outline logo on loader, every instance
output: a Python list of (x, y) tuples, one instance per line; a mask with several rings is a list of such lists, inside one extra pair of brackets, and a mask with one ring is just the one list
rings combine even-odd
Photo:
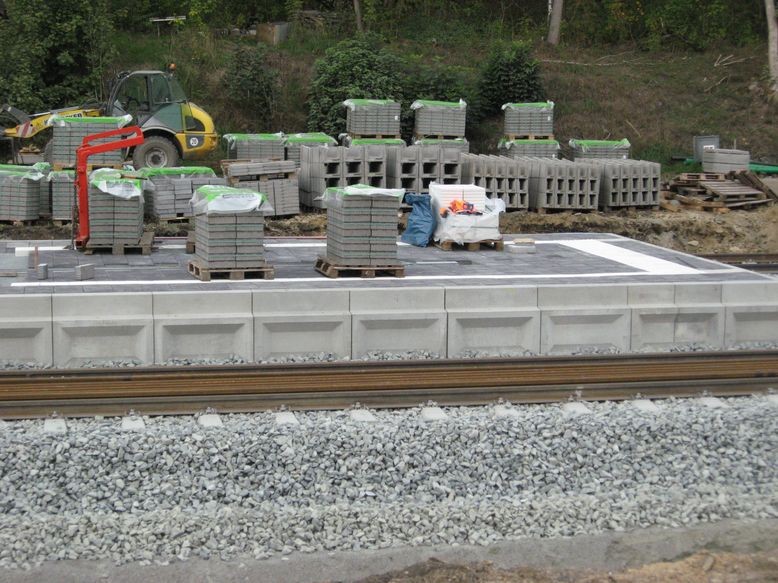
[(188, 143), (191, 148), (195, 148), (201, 145), (202, 141), (202, 138), (198, 136), (191, 136), (189, 137), (188, 138)]

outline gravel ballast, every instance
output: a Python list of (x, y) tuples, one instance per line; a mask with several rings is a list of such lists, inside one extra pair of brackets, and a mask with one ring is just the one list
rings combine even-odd
[(726, 407), (710, 408), (695, 400), (661, 401), (659, 414), (644, 413), (628, 403), (587, 404), (592, 413), (567, 418), (558, 406), (517, 406), (515, 416), (494, 418), (494, 407), (446, 408), (446, 421), (422, 422), (418, 409), (375, 412), (376, 423), (352, 422), (347, 411), (296, 413), (300, 426), (276, 426), (273, 413), (222, 416), (223, 428), (202, 428), (193, 417), (148, 418), (145, 432), (120, 431), (118, 418), (70, 420), (67, 434), (44, 434), (41, 421), (10, 422), (0, 428), (0, 566), (21, 567), (55, 559), (109, 559), (116, 561), (166, 562), (191, 557), (262, 557), (296, 551), (376, 548), (429, 544), (482, 544), (518, 537), (556, 537), (653, 526), (679, 526), (730, 518), (778, 518), (778, 408), (763, 397), (725, 399)]

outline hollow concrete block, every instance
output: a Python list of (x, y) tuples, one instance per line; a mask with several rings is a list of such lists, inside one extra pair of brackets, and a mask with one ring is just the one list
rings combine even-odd
[(254, 345), (251, 291), (215, 291), (211, 292), (159, 292), (153, 294), (154, 310), (155, 362), (160, 364), (172, 359), (195, 359), (199, 358), (220, 359), (240, 358), (248, 362), (253, 361)]
[(764, 342), (773, 343), (778, 342), (778, 281), (749, 282), (725, 283), (722, 287), (722, 299), (725, 309), (725, 346), (730, 347), (747, 344)]
[(351, 316), (349, 310), (349, 290), (295, 290), (275, 291), (253, 291), (254, 341), (254, 358), (258, 361), (281, 355), (298, 355), (316, 353), (331, 353), (340, 358), (351, 357)]
[(447, 321), (444, 302), (444, 288), (379, 288), (377, 289), (354, 289), (350, 291), (350, 306), (352, 317), (352, 358), (359, 358), (372, 351), (399, 352), (423, 350), (445, 357), (447, 348), (446, 337)]
[(564, 354), (594, 349), (626, 351), (630, 350), (631, 318), (631, 311), (628, 307), (628, 286), (624, 285), (565, 286), (561, 285), (538, 286), (538, 302), (541, 312), (540, 354)]
[(52, 325), (52, 315), (51, 296), (46, 294), (34, 295), (15, 295), (3, 296), (0, 300), (0, 362), (21, 362), (49, 366), (53, 364)]
[(128, 293), (66, 294), (52, 296), (54, 366), (67, 367), (79, 366), (87, 362), (134, 361), (144, 364), (152, 364), (154, 342), (151, 292)]
[(537, 307), (537, 288), (533, 286), (497, 286), (495, 287), (472, 287), (452, 288), (446, 289), (445, 304), (448, 321), (447, 343), (448, 356), (454, 358), (469, 350), (480, 351), (497, 354), (529, 351), (536, 354), (540, 352), (540, 312)]

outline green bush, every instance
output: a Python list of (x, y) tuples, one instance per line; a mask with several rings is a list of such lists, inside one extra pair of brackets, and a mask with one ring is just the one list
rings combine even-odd
[(337, 135), (345, 131), (346, 112), (341, 102), (350, 98), (368, 98), (400, 100), (404, 92), (398, 59), (381, 47), (375, 39), (367, 37), (344, 41), (327, 50), (324, 57), (316, 61), (308, 99), (309, 112), (308, 117), (308, 127), (310, 131), (322, 131), (331, 135)]
[(258, 128), (267, 126), (273, 116), (278, 92), (278, 73), (268, 65), (267, 52), (264, 45), (259, 44), (252, 46), (242, 46), (237, 48), (229, 61), (225, 77), (225, 87), (229, 87), (229, 93), (233, 102), (241, 108), (245, 118), (253, 123)]
[(478, 99), (472, 106), (473, 117), (477, 119), (498, 114), (505, 102), (533, 102), (542, 100), (544, 96), (538, 65), (531, 55), (529, 47), (523, 43), (512, 43), (507, 45), (499, 44), (493, 49), (481, 74), (479, 82)]

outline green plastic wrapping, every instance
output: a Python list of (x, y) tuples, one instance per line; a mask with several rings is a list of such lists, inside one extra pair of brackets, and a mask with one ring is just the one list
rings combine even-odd
[(569, 144), (570, 148), (578, 149), (585, 151), (592, 147), (596, 147), (611, 148), (615, 149), (620, 148), (629, 148), (631, 145), (629, 141), (625, 138), (621, 140), (586, 140), (570, 139)]
[(282, 131), (277, 133), (264, 133), (252, 134), (232, 133), (223, 135), (222, 137), (227, 143), (230, 148), (235, 142), (242, 141), (283, 141), (285, 137)]
[(337, 141), (327, 134), (320, 132), (315, 132), (311, 133), (299, 133), (285, 136), (286, 143), (323, 143), (331, 145), (337, 145)]
[(412, 103), (410, 107), (412, 110), (419, 109), (423, 107), (444, 108), (459, 109), (466, 108), (467, 104), (464, 100), (461, 99), (457, 102), (450, 102), (431, 100), (417, 100)]
[(546, 101), (544, 102), (513, 103), (506, 103), (502, 106), (502, 110), (510, 109), (533, 108), (539, 109), (543, 111), (553, 111), (554, 107), (554, 102), (550, 101)]
[(200, 175), (215, 176), (216, 174), (212, 168), (200, 166), (190, 166), (188, 167), (177, 167), (145, 168), (139, 169), (137, 172), (138, 177), (145, 178), (149, 178), (155, 176), (183, 176)]
[(344, 106), (352, 110), (359, 106), (380, 105), (392, 105), (397, 103), (393, 100), (387, 99), (348, 99), (343, 102), (343, 106)]
[(203, 185), (196, 190), (191, 200), (192, 207), (195, 214), (230, 214), (250, 212), (256, 210), (270, 210), (267, 196), (263, 193), (252, 190), (218, 185)]

